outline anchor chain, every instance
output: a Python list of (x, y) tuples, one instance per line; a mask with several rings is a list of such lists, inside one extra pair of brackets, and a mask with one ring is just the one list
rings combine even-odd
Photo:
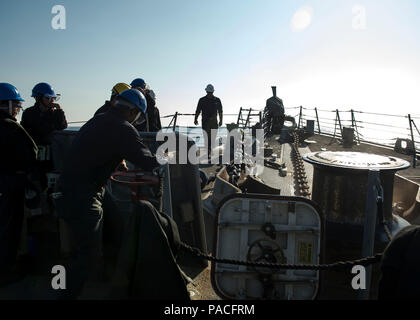
[(309, 198), (311, 194), (309, 191), (310, 189), (308, 181), (308, 178), (306, 174), (304, 162), (299, 150), (299, 145), (300, 143), (299, 136), (296, 130), (291, 133), (293, 139), (292, 150), (291, 157), (292, 155), (292, 161), (294, 168), (294, 175), (298, 189), (299, 195), (304, 197)]
[(338, 270), (350, 268), (356, 265), (367, 266), (378, 263), (381, 259), (383, 254), (380, 253), (373, 256), (351, 261), (339, 261), (334, 263), (328, 264), (311, 265), (307, 264), (283, 264), (264, 262), (257, 262), (238, 260), (218, 258), (211, 255), (203, 253), (200, 249), (192, 247), (182, 242), (180, 244), (180, 248), (189, 253), (190, 253), (199, 258), (205, 259), (217, 263), (221, 263), (235, 265), (240, 265), (252, 267), (260, 267), (281, 270), (288, 270), (286, 269), (295, 270)]

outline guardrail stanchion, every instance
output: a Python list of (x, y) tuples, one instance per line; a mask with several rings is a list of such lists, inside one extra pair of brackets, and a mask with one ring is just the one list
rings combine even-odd
[(315, 106), (315, 111), (318, 127), (318, 131), (320, 135), (321, 133), (320, 124), (318, 114), (317, 108)]
[(352, 126), (353, 127), (356, 129), (356, 133), (358, 144), (360, 144), (360, 140), (359, 131), (357, 126), (357, 122), (354, 115), (354, 111), (355, 110), (351, 109)]
[(416, 152), (414, 136), (413, 131), (412, 123), (411, 114), (408, 114), (409, 124), (411, 136), (412, 141), (414, 149), (413, 162), (413, 168), (416, 168)]
[(173, 128), (174, 132), (176, 130), (176, 126), (178, 114), (178, 112), (176, 112), (174, 116), (174, 121)]
[(340, 110), (336, 109), (336, 120), (338, 120), (339, 126), (340, 128), (341, 138), (343, 138), (343, 133), (341, 121), (339, 113), (339, 111)]
[(300, 129), (301, 120), (302, 116), (302, 106), (300, 106), (299, 120), (298, 125), (298, 129)]

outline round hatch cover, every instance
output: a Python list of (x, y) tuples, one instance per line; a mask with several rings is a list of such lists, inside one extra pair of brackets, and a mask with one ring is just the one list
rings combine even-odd
[(364, 170), (374, 169), (383, 170), (401, 170), (410, 167), (410, 163), (404, 160), (395, 157), (372, 154), (356, 152), (340, 152), (324, 151), (322, 152), (318, 152), (307, 154), (303, 156), (304, 160), (315, 165), (319, 165), (329, 167)]

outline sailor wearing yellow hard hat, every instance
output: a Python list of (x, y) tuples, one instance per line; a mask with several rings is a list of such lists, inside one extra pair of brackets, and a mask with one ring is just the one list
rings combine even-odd
[(118, 83), (112, 88), (111, 93), (111, 97), (109, 101), (105, 101), (105, 104), (96, 111), (94, 115), (95, 116), (98, 114), (107, 112), (115, 102), (118, 95), (127, 90), (131, 89), (131, 86), (125, 83)]

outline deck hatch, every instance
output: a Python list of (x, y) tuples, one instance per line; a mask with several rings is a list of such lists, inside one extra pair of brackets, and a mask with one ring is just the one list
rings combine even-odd
[[(322, 226), (321, 217), (312, 202), (306, 199), (293, 197), (244, 195), (232, 195), (220, 205), (217, 216), (217, 232), (215, 240), (215, 256), (220, 258), (263, 262), (297, 264), (320, 264)], [(310, 300), (316, 297), (319, 286), (319, 272), (312, 270), (274, 270), (262, 267), (254, 267), (214, 263), (212, 267), (212, 280), (215, 291), (222, 297), (226, 299), (259, 299), (282, 300)], [(273, 229), (274, 235), (270, 237), (264, 230), (268, 226)]]

